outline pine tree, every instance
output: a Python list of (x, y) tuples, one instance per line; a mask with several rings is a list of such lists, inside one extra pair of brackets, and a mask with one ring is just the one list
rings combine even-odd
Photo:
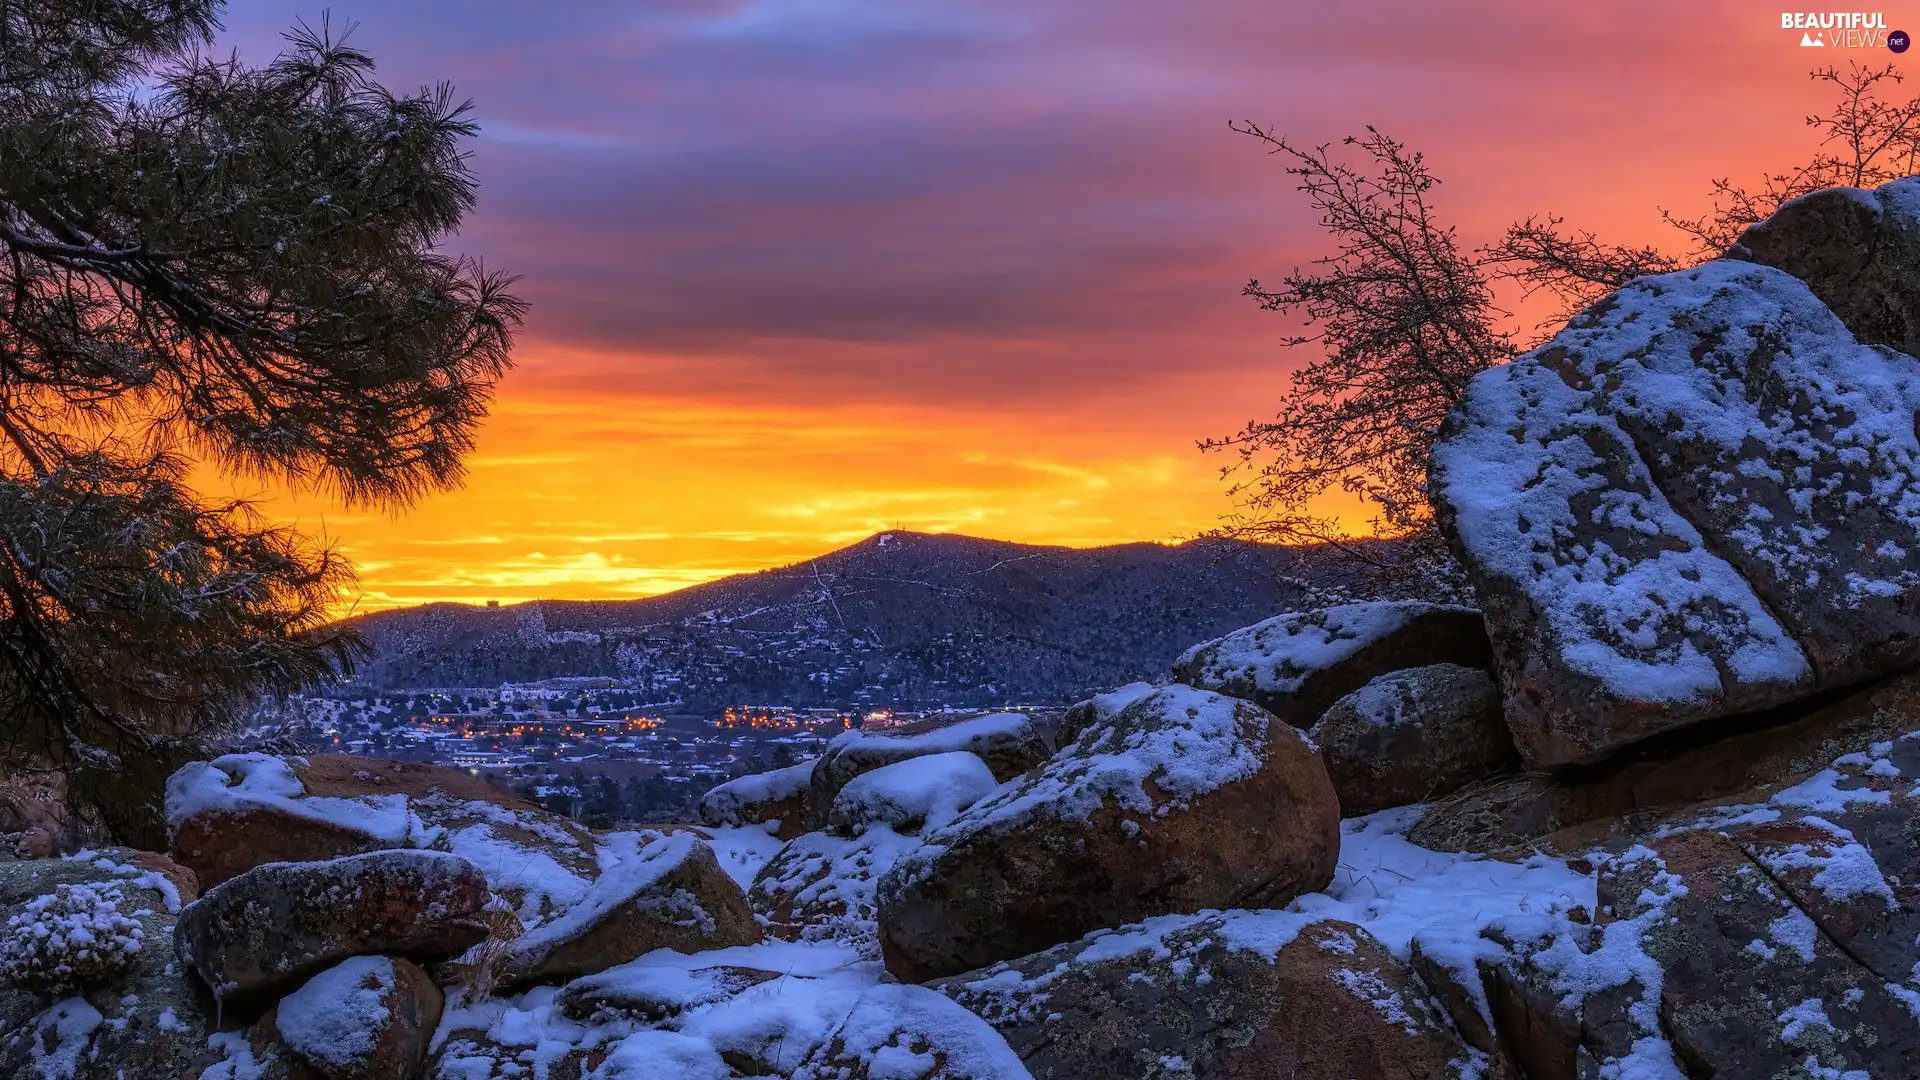
[(186, 483), (190, 466), (204, 461), (246, 480), (284, 482), (356, 505), (393, 510), (462, 479), (461, 462), (508, 358), (522, 308), (503, 276), (441, 248), (476, 198), (462, 143), (476, 131), (467, 107), (445, 85), (398, 96), (373, 81), (371, 58), (322, 29), (290, 33), (284, 53), (261, 68), (206, 55), (221, 4), (214, 0), (0, 0), (0, 691), (0, 765), (61, 769), (125, 840), (151, 844), (158, 782), (196, 739), (237, 721), (257, 696), (307, 689), (349, 668), (356, 642), (327, 623), (352, 571), (328, 545), (265, 522), (246, 502), (205, 498)]

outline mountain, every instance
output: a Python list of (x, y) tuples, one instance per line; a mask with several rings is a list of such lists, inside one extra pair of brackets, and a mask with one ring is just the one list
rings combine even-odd
[(1283, 576), (1327, 579), (1332, 556), (1322, 551), (1210, 539), (1172, 545), (1145, 543), (1078, 549), (895, 531), (792, 566), (724, 579), (656, 597), (622, 601), (538, 601), (499, 609), (445, 603), (374, 613), (351, 619), (374, 651), (356, 679), (370, 689), (487, 686), (565, 676), (610, 675), (641, 681), (662, 698), (678, 697), (700, 710), (732, 703), (841, 704), (866, 701), (909, 707), (1067, 701), (1088, 691), (1158, 674), (1187, 646), (1285, 610), (1298, 591)]

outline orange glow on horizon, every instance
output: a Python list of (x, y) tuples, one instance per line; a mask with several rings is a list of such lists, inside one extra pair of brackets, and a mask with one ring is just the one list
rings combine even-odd
[[(612, 103), (589, 118), (520, 87), (519, 30), (481, 50), (413, 58), (434, 78), (451, 63), (503, 136), (480, 144), (481, 218), (463, 238), (521, 274), (534, 313), (459, 490), (431, 496), (401, 515), (347, 511), (313, 495), (261, 492), (270, 515), (331, 537), (360, 570), (356, 612), (427, 602), (640, 597), (804, 560), (891, 528), (1070, 546), (1179, 541), (1209, 530), (1230, 509), (1217, 468), (1193, 443), (1271, 415), (1299, 361), (1277, 342), (1300, 327), (1238, 295), (1249, 276), (1269, 282), (1327, 253), (1329, 243), (1278, 161), (1225, 125), (1249, 117), (1312, 146), (1375, 125), (1422, 152), (1442, 183), (1431, 199), (1470, 249), (1495, 241), (1510, 222), (1548, 212), (1609, 242), (1686, 250), (1658, 208), (1687, 217), (1706, 211), (1713, 177), (1745, 183), (1807, 159), (1816, 142), (1801, 120), (1833, 99), (1806, 78), (1815, 62), (1920, 62), (1920, 55), (1813, 55), (1753, 5), (1373, 5), (1249, 5), (1223, 2), (1187, 9), (1126, 8), (1053, 25), (1073, 4), (1007, 16), (1079, 67), (1039, 48), (979, 45), (982, 70), (921, 86), (891, 62), (878, 68), (903, 88), (799, 64), (816, 96), (742, 85), (746, 106), (678, 69), (633, 73), (672, 47), (620, 50), (578, 100)], [(374, 9), (361, 43), (381, 54), (414, 16)], [(951, 133), (953, 155), (896, 161), (893, 146), (929, 132)], [(735, 158), (710, 148), (759, 123), (782, 136)], [(1338, 493), (1317, 508), (1362, 532), (1369, 514)], [(1523, 334), (1548, 306), (1501, 291)], [(679, 109), (692, 116), (684, 159), (664, 143)], [(589, 60), (602, 41), (564, 39)], [(211, 491), (255, 491), (202, 476)], [(767, 64), (766, 79), (802, 78)]]

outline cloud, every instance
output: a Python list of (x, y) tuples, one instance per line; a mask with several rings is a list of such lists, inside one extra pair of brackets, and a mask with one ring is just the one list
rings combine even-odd
[[(1492, 239), (1508, 221), (1547, 210), (1629, 242), (1670, 241), (1654, 209), (1699, 210), (1709, 176), (1747, 176), (1806, 154), (1802, 116), (1823, 101), (1768, 14), (1738, 3), (1558, 5), (1506, 0), (1455, 3), (1085, 0), (669, 0), (638, 5), (622, 0), (393, 0), (338, 6), (393, 87), (452, 80), (477, 102), (480, 206), (453, 245), (519, 274), (534, 311), (465, 492), (434, 501), (403, 521), (354, 521), (351, 536), (381, 563), (401, 541), (457, 545), (463, 535), (515, 538), (451, 577), (422, 570), (382, 594), (390, 598), (504, 587), (518, 572), (545, 588), (626, 590), (674, 579), (722, 534), (743, 536), (725, 563), (742, 569), (805, 552), (891, 520), (1067, 542), (1166, 537), (1203, 528), (1226, 504), (1192, 441), (1266, 415), (1302, 356), (1276, 344), (1295, 327), (1238, 294), (1248, 277), (1273, 278), (1326, 253), (1326, 241), (1282, 165), (1225, 125), (1250, 118), (1314, 144), (1375, 124), (1423, 149), (1444, 182), (1433, 198), (1469, 245)], [(307, 3), (261, 0), (228, 8), (228, 43), (261, 60)], [(557, 578), (524, 560), (528, 533), (568, 568)], [(565, 512), (571, 524), (530, 530), (521, 521)], [(586, 548), (547, 545), (567, 534), (608, 538)]]

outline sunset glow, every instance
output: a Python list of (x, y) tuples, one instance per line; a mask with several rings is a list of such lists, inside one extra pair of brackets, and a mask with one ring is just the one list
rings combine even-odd
[[(1293, 327), (1238, 295), (1248, 277), (1274, 278), (1323, 252), (1321, 235), (1276, 162), (1226, 123), (1249, 118), (1305, 141), (1333, 141), (1370, 123), (1423, 150), (1444, 184), (1437, 199), (1473, 246), (1525, 215), (1552, 211), (1611, 240), (1682, 246), (1656, 210), (1703, 211), (1710, 177), (1745, 179), (1804, 158), (1813, 144), (1800, 118), (1827, 101), (1805, 77), (1815, 62), (1847, 62), (1839, 49), (1809, 57), (1772, 11), (1745, 4), (1317, 4), (808, 0), (492, 3), (334, 3), (397, 88), (448, 78), (476, 101), (481, 202), (460, 245), (519, 275), (533, 313), (461, 490), (428, 498), (402, 516), (349, 512), (313, 496), (266, 492), (273, 514), (328, 533), (360, 566), (360, 610), (426, 601), (639, 596), (805, 558), (892, 527), (1071, 545), (1184, 538), (1209, 528), (1228, 507), (1216, 467), (1193, 443), (1270, 413), (1295, 358), (1277, 344)], [(273, 0), (232, 8), (225, 45), (264, 60), (279, 30), (318, 8)]]

